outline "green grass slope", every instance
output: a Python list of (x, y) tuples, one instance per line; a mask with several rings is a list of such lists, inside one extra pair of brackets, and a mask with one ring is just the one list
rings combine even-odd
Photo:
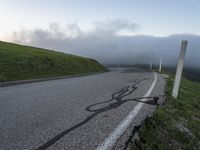
[(7, 81), (38, 78), (45, 77), (50, 77), (82, 74), (94, 72), (102, 72), (107, 70), (105, 68), (95, 60), (77, 56), (72, 55), (54, 51), (38, 48), (10, 43), (0, 41), (0, 82)]
[(179, 95), (178, 99), (175, 99), (171, 96), (174, 79), (174, 76), (170, 76), (167, 80), (166, 95), (166, 99), (164, 105), (159, 106), (152, 118), (148, 119), (138, 133), (139, 133), (140, 140), (135, 142), (132, 149), (149, 150), (180, 150), (178, 149), (185, 150), (200, 150), (200, 83), (191, 81), (185, 78), (182, 79), (180, 89)]

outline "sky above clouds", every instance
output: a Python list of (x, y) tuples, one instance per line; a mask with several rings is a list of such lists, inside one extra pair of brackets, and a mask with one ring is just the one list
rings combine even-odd
[(118, 18), (122, 18), (134, 23), (138, 24), (139, 28), (134, 32), (126, 32), (126, 34), (141, 34), (159, 36), (165, 36), (178, 33), (191, 33), (195, 34), (200, 35), (200, 29), (199, 31), (200, 21), (200, 0), (151, 0), (153, 1), (145, 0), (75, 0), (5, 0), (0, 0), (0, 23), (1, 27), (0, 32), (2, 34), (9, 33), (12, 31), (21, 29), (25, 28), (28, 29), (39, 28), (44, 28), (48, 27), (50, 23), (55, 22), (64, 25), (76, 23), (82, 30), (86, 31), (91, 29), (96, 21), (102, 21), (114, 19)]
[(35, 0), (0, 0), (0, 40), (42, 47), (93, 58), (105, 64), (120, 63), (130, 64), (143, 63), (149, 63), (150, 61), (159, 62), (160, 57), (163, 57), (164, 64), (175, 65), (179, 52), (181, 40), (189, 40), (186, 64), (195, 66), (199, 66), (200, 48), (199, 44), (200, 38), (200, 0), (194, 0), (120, 0)]

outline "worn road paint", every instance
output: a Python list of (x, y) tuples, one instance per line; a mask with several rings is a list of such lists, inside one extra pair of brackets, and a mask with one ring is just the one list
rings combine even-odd
[[(97, 150), (108, 150), (112, 149), (112, 148), (116, 142), (121, 136), (129, 126), (140, 111), (142, 108), (144, 104), (145, 103), (138, 103), (131, 112), (127, 115), (125, 119), (120, 122), (120, 123), (116, 128), (103, 142), (104, 143), (100, 143), (96, 149)], [(154, 80), (150, 88), (149, 88), (147, 92), (143, 97), (149, 97), (153, 90), (157, 81), (157, 76), (155, 72), (154, 75)], [(147, 99), (148, 98), (144, 98), (143, 101), (146, 101)]]

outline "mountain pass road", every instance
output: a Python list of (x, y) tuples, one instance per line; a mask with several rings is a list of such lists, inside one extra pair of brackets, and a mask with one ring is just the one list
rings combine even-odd
[(74, 150), (113, 149), (122, 149), (126, 146), (126, 142), (132, 133), (134, 126), (138, 124), (154, 111), (164, 94), (165, 81), (161, 75), (157, 73), (150, 72), (134, 69), (125, 69), (123, 70), (114, 71), (98, 74), (79, 77), (47, 81), (4, 87), (0, 87), (0, 150), (42, 150), (47, 149), (51, 150), (58, 149)]

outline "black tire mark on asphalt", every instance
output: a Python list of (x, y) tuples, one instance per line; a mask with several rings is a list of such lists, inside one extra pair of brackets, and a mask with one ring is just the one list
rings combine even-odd
[[(150, 78), (146, 78), (139, 80), (131, 81), (132, 84), (132, 82), (134, 83), (130, 86), (125, 86), (119, 91), (112, 94), (112, 98), (106, 101), (97, 103), (90, 105), (85, 108), (86, 111), (93, 112), (93, 114), (92, 114), (82, 121), (71, 127), (72, 128), (67, 129), (60, 133), (55, 136), (42, 145), (35, 149), (38, 150), (44, 150), (56, 143), (59, 140), (63, 137), (71, 132), (76, 129), (90, 121), (92, 119), (99, 114), (116, 108), (127, 102), (132, 101), (134, 101), (152, 105), (158, 105), (158, 102), (159, 98), (157, 97), (143, 97), (131, 99), (127, 99), (123, 100), (123, 98), (129, 95), (135, 91), (138, 87), (137, 86), (138, 84), (145, 80), (147, 80)], [(104, 107), (96, 109), (91, 109), (92, 107), (101, 104), (105, 104), (110, 102), (112, 102), (112, 103)], [(144, 101), (140, 101), (145, 98), (147, 99), (151, 99), (150, 100)]]

